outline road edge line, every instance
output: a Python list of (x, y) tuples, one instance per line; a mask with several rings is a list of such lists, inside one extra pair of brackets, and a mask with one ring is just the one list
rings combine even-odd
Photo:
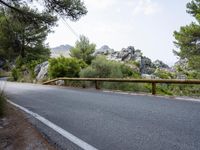
[(87, 143), (77, 137), (65, 130), (51, 122), (38, 114), (31, 111), (13, 102), (9, 100), (6, 101), (8, 102), (14, 106), (18, 108), (32, 116), (44, 124), (60, 134), (64, 137), (66, 138), (81, 148), (85, 150), (98, 150), (98, 149)]

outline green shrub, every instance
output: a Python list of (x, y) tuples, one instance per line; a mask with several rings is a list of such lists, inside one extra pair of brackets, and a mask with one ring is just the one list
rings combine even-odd
[(174, 78), (174, 75), (171, 73), (167, 71), (159, 69), (157, 69), (154, 73), (154, 75), (162, 79), (170, 79)]
[(187, 72), (189, 73), (187, 75), (188, 79), (200, 79), (200, 72), (196, 71), (192, 70), (194, 71)]
[(80, 73), (80, 77), (82, 77), (93, 78), (97, 76), (96, 71), (95, 69), (90, 66), (88, 66), (88, 67), (83, 69)]
[(79, 73), (81, 69), (84, 65), (83, 64), (85, 63), (75, 58), (66, 58), (62, 56), (61, 57), (55, 58), (50, 59), (49, 62), (49, 66), (48, 73), (51, 78), (64, 77), (79, 77)]
[[(37, 65), (43, 62), (44, 62), (45, 59), (40, 57), (37, 58), (39, 59), (33, 59), (27, 60), (27, 58), (23, 58), (19, 56), (19, 57), (16, 58), (15, 64), (15, 68), (13, 69), (12, 69), (11, 73), (12, 79), (13, 77), (12, 81), (27, 82), (28, 82), (32, 83), (34, 80), (36, 76), (34, 70), (36, 66)], [(46, 60), (48, 58), (47, 56)]]
[[(110, 61), (106, 59), (106, 58), (102, 56), (98, 56), (92, 61), (91, 66), (88, 67), (80, 71), (80, 77), (95, 78), (128, 78), (126, 77), (133, 78), (140, 78), (140, 74), (136, 72), (133, 71), (130, 67), (125, 64), (114, 61)], [(115, 90), (132, 91), (136, 91), (140, 90), (145, 91), (150, 91), (138, 84), (119, 83), (105, 82), (100, 84), (100, 88)]]
[(19, 81), (17, 80), (21, 77), (21, 73), (19, 69), (15, 68), (13, 69), (12, 70), (12, 76), (14, 81)]
[(0, 93), (0, 118), (1, 116), (2, 118), (5, 113), (5, 104), (6, 102), (5, 97), (2, 91)]
[(88, 67), (82, 70), (81, 69), (80, 75), (81, 77), (98, 78), (122, 78), (131, 77), (135, 74), (129, 66), (125, 66), (127, 65), (114, 61), (110, 61), (108, 60), (103, 56), (98, 56), (92, 61), (91, 66)]
[(140, 68), (140, 63), (136, 61), (130, 60), (132, 61), (130, 61), (127, 63), (135, 66), (139, 68)]

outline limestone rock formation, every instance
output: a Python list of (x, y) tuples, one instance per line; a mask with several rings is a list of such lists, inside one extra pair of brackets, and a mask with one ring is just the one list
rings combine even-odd
[(46, 61), (40, 64), (35, 67), (34, 71), (36, 75), (36, 79), (37, 81), (41, 81), (48, 76), (48, 68), (49, 64), (48, 61)]
[(154, 61), (153, 63), (156, 67), (157, 68), (170, 68), (168, 65), (163, 62), (159, 60)]
[(154, 73), (154, 72), (156, 68), (154, 64), (152, 63), (151, 59), (148, 58), (144, 56), (141, 58), (140, 70), (141, 74), (150, 74)]

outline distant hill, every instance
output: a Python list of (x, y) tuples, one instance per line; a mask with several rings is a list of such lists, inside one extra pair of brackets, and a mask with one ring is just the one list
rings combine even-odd
[(73, 46), (67, 44), (65, 45), (61, 45), (50, 49), (53, 51), (67, 51), (71, 49), (72, 47)]
[(107, 45), (103, 45), (101, 48), (97, 49), (96, 49), (94, 54), (96, 55), (100, 54), (104, 54), (105, 55), (110, 54), (114, 52), (114, 49), (112, 49)]
[(66, 57), (70, 57), (70, 51), (72, 47), (71, 45), (65, 44), (67, 45), (62, 45), (52, 48), (51, 49), (51, 57), (59, 57), (61, 55)]

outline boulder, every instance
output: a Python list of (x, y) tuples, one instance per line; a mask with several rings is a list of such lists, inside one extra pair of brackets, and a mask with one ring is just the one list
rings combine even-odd
[(61, 86), (65, 85), (65, 81), (63, 80), (59, 80), (55, 82), (55, 84)]
[(135, 48), (132, 46), (127, 47), (129, 48), (123, 48), (120, 52), (119, 57), (120, 57), (122, 61), (128, 61), (132, 59), (135, 52)]
[(34, 71), (36, 75), (36, 79), (37, 81), (41, 81), (42, 80), (48, 76), (48, 68), (49, 64), (48, 61), (46, 61), (40, 64), (35, 67)]

